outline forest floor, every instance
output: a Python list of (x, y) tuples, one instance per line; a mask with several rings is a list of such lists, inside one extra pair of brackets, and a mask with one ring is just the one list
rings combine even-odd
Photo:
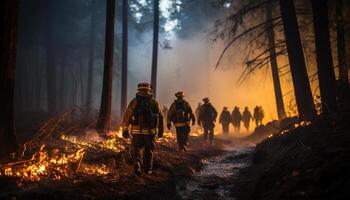
[[(19, 185), (19, 177), (10, 178), (6, 176), (0, 176), (0, 199), (156, 199), (202, 199), (263, 200), (349, 199), (350, 177), (350, 117), (348, 113), (332, 118), (321, 118), (310, 124), (304, 122), (280, 132), (275, 121), (263, 126), (256, 128), (253, 134), (244, 138), (229, 138), (227, 141), (218, 136), (214, 145), (204, 144), (200, 135), (190, 137), (190, 150), (186, 152), (178, 151), (174, 134), (168, 133), (162, 138), (157, 140), (154, 164), (154, 174), (141, 177), (134, 175), (128, 147), (129, 141), (119, 137), (115, 139), (98, 138), (95, 133), (83, 132), (84, 137), (78, 137), (73, 140), (62, 140), (49, 136), (54, 134), (48, 129), (50, 133), (42, 130), (37, 138), (46, 140), (45, 145), (54, 144), (48, 149), (60, 149), (66, 153), (75, 152), (83, 148), (85, 154), (81, 159), (78, 167), (68, 167), (74, 168), (73, 172), (67, 171), (66, 176), (59, 180), (53, 180), (50, 176), (37, 181), (24, 181)], [(75, 132), (74, 129), (56, 130), (56, 133), (63, 133)], [(51, 128), (58, 120), (46, 125)], [(39, 162), (38, 167), (44, 162)], [(79, 142), (79, 138), (85, 143)]]
[(204, 159), (218, 155), (224, 151), (220, 147), (227, 142), (218, 139), (214, 145), (204, 144), (202, 137), (195, 136), (190, 138), (190, 150), (186, 152), (177, 151), (177, 145), (174, 137), (167, 136), (157, 141), (154, 159), (154, 173), (150, 175), (137, 176), (133, 174), (133, 169), (128, 151), (128, 148), (117, 154), (111, 151), (97, 151), (89, 150), (85, 153), (83, 162), (93, 164), (104, 164), (107, 168), (112, 169), (108, 175), (75, 173), (72, 175), (57, 181), (49, 179), (38, 181), (28, 182), (18, 185), (18, 178), (11, 178), (0, 176), (0, 199), (181, 199), (176, 190), (176, 183), (180, 181), (188, 179), (202, 168)]

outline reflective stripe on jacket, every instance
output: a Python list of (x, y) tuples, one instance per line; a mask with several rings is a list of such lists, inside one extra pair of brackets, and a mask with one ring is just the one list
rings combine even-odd
[(188, 122), (176, 123), (174, 123), (174, 126), (177, 127), (181, 127), (188, 126), (190, 124), (189, 120)]
[(156, 134), (158, 132), (158, 128), (152, 129), (146, 128), (142, 128), (142, 129), (141, 131), (140, 126), (136, 125), (132, 125), (131, 128), (131, 134)]

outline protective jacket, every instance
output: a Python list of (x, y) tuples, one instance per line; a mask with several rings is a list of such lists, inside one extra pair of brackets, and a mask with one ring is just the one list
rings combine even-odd
[(173, 122), (174, 126), (177, 127), (181, 127), (188, 126), (190, 123), (190, 121), (195, 122), (195, 117), (193, 113), (192, 109), (190, 105), (187, 101), (183, 100), (175, 100), (170, 107), (169, 112), (168, 110), (167, 121), (169, 122)]
[(122, 123), (123, 130), (127, 130), (131, 129), (131, 134), (156, 134), (160, 130), (164, 130), (163, 121), (163, 115), (158, 103), (152, 96), (149, 92), (139, 91), (134, 99), (130, 102), (124, 115), (123, 124)]
[(218, 114), (216, 109), (215, 109), (211, 103), (204, 103), (200, 108), (199, 113), (199, 117), (198, 121), (202, 123), (203, 124), (213, 124), (214, 126), (214, 122), (216, 119)]
[(251, 115), (250, 111), (246, 110), (245, 109), (242, 116), (243, 122), (249, 122), (252, 118), (253, 120), (252, 113)]
[(220, 115), (219, 122), (223, 124), (228, 124), (232, 122), (230, 121), (232, 121), (230, 112), (226, 110), (224, 110)]
[(254, 110), (254, 115), (253, 113), (254, 116), (255, 121), (256, 120), (260, 120), (261, 119), (261, 115), (259, 107), (255, 107)]
[(232, 116), (232, 120), (233, 124), (239, 124), (242, 120), (242, 116), (239, 110), (236, 109), (232, 111), (232, 115), (230, 116)]

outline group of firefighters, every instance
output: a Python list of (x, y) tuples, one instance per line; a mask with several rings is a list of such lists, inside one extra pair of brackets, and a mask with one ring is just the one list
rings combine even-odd
[(240, 132), (240, 125), (242, 121), (247, 131), (249, 131), (251, 121), (255, 121), (256, 127), (262, 125), (262, 121), (264, 117), (264, 112), (262, 107), (257, 105), (254, 109), (254, 111), (253, 116), (251, 113), (248, 108), (249, 107), (245, 107), (243, 113), (240, 112), (239, 107), (235, 106), (231, 114), (228, 110), (228, 107), (225, 106), (222, 111), (219, 118), (219, 123), (223, 124), (222, 125), (223, 132), (224, 136), (227, 136), (229, 132), (229, 127), (230, 123), (232, 123), (236, 132)]
[[(125, 139), (131, 138), (131, 153), (134, 165), (134, 170), (136, 175), (148, 174), (152, 174), (153, 160), (153, 152), (155, 145), (156, 135), (160, 138), (163, 136), (165, 123), (169, 130), (174, 126), (176, 130), (177, 139), (179, 151), (188, 151), (188, 139), (190, 131), (190, 125), (195, 125), (197, 118), (197, 124), (203, 128), (205, 142), (212, 144), (214, 137), (214, 129), (216, 120), (218, 113), (208, 98), (203, 98), (203, 104), (200, 104), (194, 113), (189, 103), (184, 98), (185, 96), (183, 92), (177, 92), (175, 95), (176, 99), (171, 105), (169, 109), (164, 108), (162, 111), (157, 101), (153, 98), (152, 91), (152, 85), (148, 83), (140, 83), (138, 86), (136, 97), (130, 102), (125, 112), (122, 125), (123, 132), (122, 134)], [(223, 126), (223, 131), (227, 136), (229, 124), (232, 122), (235, 127), (239, 130), (240, 122), (243, 121), (248, 130), (249, 127), (249, 121), (247, 125), (245, 118), (254, 119), (247, 107), (241, 116), (238, 106), (234, 108), (232, 116), (225, 106), (220, 116), (220, 122)], [(263, 117), (258, 118), (259, 114), (256, 115), (254, 110), (254, 117), (257, 124), (261, 123)], [(263, 113), (262, 108), (257, 106), (257, 112)], [(163, 117), (163, 112), (164, 114), (166, 118)]]

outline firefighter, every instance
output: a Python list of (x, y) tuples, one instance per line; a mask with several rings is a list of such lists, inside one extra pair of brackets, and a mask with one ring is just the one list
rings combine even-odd
[(260, 123), (259, 121), (260, 125), (262, 125), (262, 121), (264, 118), (265, 114), (263, 109), (262, 106), (259, 106), (260, 119)]
[(167, 117), (167, 127), (170, 131), (171, 127), (171, 123), (173, 123), (176, 129), (176, 133), (178, 145), (180, 151), (187, 151), (188, 149), (188, 139), (190, 131), (190, 122), (192, 122), (192, 126), (195, 125), (195, 117), (193, 113), (192, 109), (190, 105), (184, 98), (185, 97), (183, 92), (177, 92), (175, 95), (177, 99), (171, 104)]
[(240, 130), (240, 126), (242, 119), (242, 115), (239, 109), (239, 107), (235, 106), (233, 111), (232, 112), (231, 117), (232, 115), (232, 123), (235, 129), (235, 132), (238, 132), (239, 134)]
[(257, 105), (254, 109), (253, 118), (254, 116), (256, 127), (258, 127), (260, 125), (262, 124), (258, 124), (261, 122), (261, 116), (260, 107), (258, 106)]
[(124, 116), (122, 127), (123, 129), (123, 138), (130, 138), (129, 129), (131, 132), (132, 138), (131, 136), (132, 153), (131, 151), (134, 166), (135, 174), (140, 175), (142, 174), (141, 167), (143, 168), (143, 172), (148, 175), (152, 174), (153, 158), (153, 152), (155, 145), (155, 141), (156, 133), (159, 137), (163, 137), (163, 115), (158, 103), (152, 96), (152, 85), (148, 83), (139, 83), (138, 86), (138, 91), (135, 98), (130, 102)]
[(200, 107), (199, 112), (198, 124), (202, 126), (204, 130), (204, 141), (207, 141), (209, 135), (209, 140), (210, 144), (212, 144), (214, 137), (214, 132), (215, 122), (218, 114), (216, 110), (211, 103), (210, 103), (208, 98), (204, 98), (203, 100), (204, 104)]
[(223, 110), (220, 115), (219, 119), (219, 123), (223, 124), (222, 125), (223, 133), (224, 136), (228, 136), (229, 130), (229, 124), (230, 124), (232, 120), (231, 119), (231, 115), (229, 111), (228, 112), (228, 107), (225, 106), (223, 109)]
[(245, 108), (242, 115), (243, 122), (245, 127), (247, 131), (249, 131), (250, 123), (251, 120), (255, 121), (254, 120), (252, 116), (252, 115), (248, 109), (248, 107), (245, 107)]

